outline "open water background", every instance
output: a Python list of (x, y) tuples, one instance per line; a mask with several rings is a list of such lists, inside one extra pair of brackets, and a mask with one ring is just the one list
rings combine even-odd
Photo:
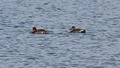
[[(120, 68), (120, 0), (0, 0), (0, 68)], [(42, 28), (47, 30), (50, 31), (50, 34), (41, 35), (35, 34), (31, 34), (30, 32), (33, 26), (35, 26), (38, 28)], [(69, 33), (69, 30), (73, 25), (79, 28), (83, 28), (87, 31), (85, 34), (79, 33)]]

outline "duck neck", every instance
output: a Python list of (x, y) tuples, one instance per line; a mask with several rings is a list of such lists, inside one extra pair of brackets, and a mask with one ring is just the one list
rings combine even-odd
[(32, 30), (32, 33), (34, 33), (38, 30)]

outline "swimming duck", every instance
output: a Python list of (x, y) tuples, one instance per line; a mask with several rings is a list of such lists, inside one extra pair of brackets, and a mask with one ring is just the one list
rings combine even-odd
[(32, 31), (31, 33), (36, 34), (48, 34), (48, 31), (47, 31), (43, 29), (37, 29), (35, 26), (34, 28), (33, 26)]
[(86, 30), (84, 29), (78, 29), (74, 26), (72, 26), (71, 30), (70, 28), (71, 31), (69, 32), (78, 33), (86, 33)]

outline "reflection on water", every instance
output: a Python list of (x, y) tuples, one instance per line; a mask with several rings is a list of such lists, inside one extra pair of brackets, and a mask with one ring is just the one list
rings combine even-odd
[[(58, 1), (48, 0), (42, 1), (38, 0), (34, 1), (28, 0), (23, 1), (17, 0), (4, 0), (0, 1), (0, 68), (120, 68), (120, 45), (120, 26), (119, 21), (120, 23), (119, 16), (119, 0), (117, 0), (113, 2), (112, 0), (107, 1), (102, 1), (92, 0), (94, 1), (84, 0)], [(30, 33), (33, 26), (35, 26), (38, 28), (42, 28), (47, 30), (50, 31), (50, 34), (42, 34), (40, 35), (36, 34), (32, 34)], [(79, 33), (70, 33), (69, 30), (73, 25), (87, 30), (85, 34)]]

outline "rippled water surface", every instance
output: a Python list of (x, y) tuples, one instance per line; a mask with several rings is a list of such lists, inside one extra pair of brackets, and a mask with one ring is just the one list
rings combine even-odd
[[(0, 68), (120, 68), (120, 0), (0, 0)], [(48, 34), (42, 34), (40, 35), (36, 34), (32, 34), (30, 33), (33, 26), (35, 26), (38, 28), (42, 28), (47, 30), (51, 32)], [(73, 25), (79, 28), (87, 29), (85, 34), (79, 33), (69, 33), (69, 30)]]

